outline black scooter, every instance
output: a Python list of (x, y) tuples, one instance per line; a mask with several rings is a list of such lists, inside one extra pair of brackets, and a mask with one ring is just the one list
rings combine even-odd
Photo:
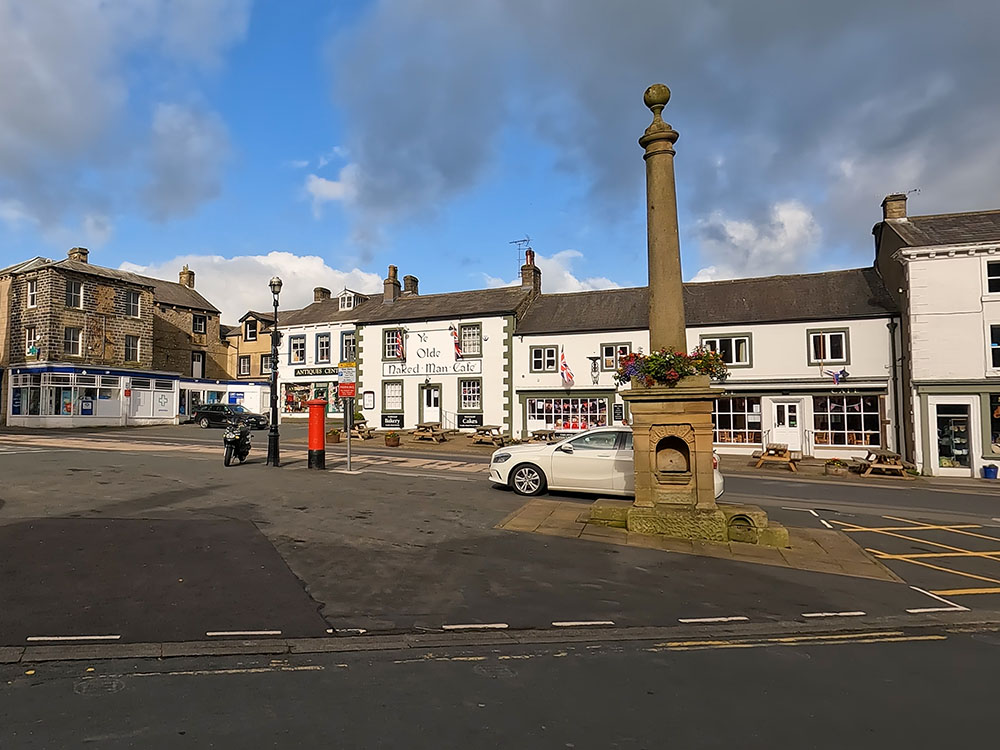
[(251, 446), (251, 430), (243, 419), (235, 419), (228, 422), (223, 438), (225, 448), (224, 463), (226, 467), (230, 466), (234, 456), (242, 464), (248, 456)]

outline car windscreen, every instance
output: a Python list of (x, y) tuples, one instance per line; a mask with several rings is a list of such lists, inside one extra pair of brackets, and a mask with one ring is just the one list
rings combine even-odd
[(239, 413), (250, 413), (248, 409), (247, 409), (241, 405), (236, 405), (231, 407), (232, 411)]

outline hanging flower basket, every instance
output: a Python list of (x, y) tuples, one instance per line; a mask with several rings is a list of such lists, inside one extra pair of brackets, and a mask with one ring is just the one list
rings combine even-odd
[(698, 347), (689, 354), (682, 352), (671, 352), (665, 349), (645, 355), (640, 353), (629, 354), (620, 360), (620, 366), (615, 375), (615, 379), (618, 384), (632, 383), (634, 387), (674, 386), (684, 378), (699, 375), (708, 375), (712, 380), (723, 381), (728, 377), (728, 369), (720, 354), (703, 347)]

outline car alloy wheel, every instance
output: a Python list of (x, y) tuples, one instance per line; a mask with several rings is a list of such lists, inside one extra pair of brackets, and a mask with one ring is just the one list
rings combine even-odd
[(209, 419), (207, 417), (203, 417), (199, 420), (199, 424), (201, 428), (208, 428), (210, 425)]
[(512, 485), (515, 492), (522, 495), (538, 495), (543, 489), (545, 484), (544, 477), (538, 468), (529, 464), (525, 464), (515, 468), (512, 475)]

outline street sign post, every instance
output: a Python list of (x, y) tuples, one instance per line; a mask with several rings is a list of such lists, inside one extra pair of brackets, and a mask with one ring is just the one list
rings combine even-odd
[(353, 424), (354, 408), (356, 393), (357, 369), (356, 362), (340, 362), (338, 366), (338, 382), (337, 393), (338, 397), (344, 400), (345, 427), (347, 446), (347, 463), (346, 468), (349, 473), (352, 469), (351, 442), (351, 432)]

